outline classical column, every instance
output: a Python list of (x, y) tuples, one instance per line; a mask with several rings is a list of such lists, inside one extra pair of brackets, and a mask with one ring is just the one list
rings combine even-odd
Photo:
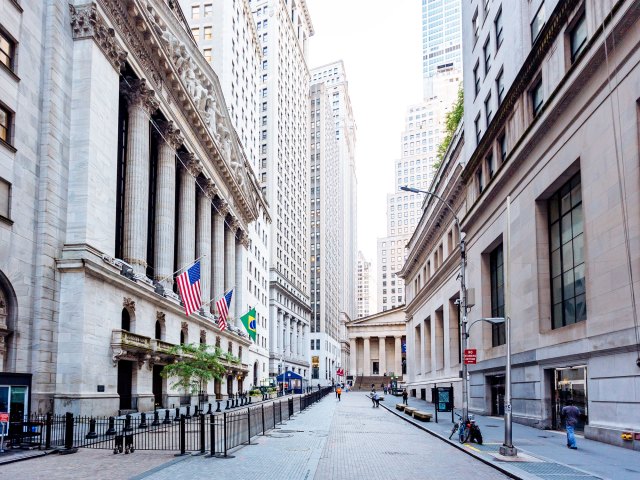
[(286, 312), (283, 317), (283, 338), (284, 342), (283, 347), (283, 353), (286, 357), (290, 355), (290, 326), (289, 328), (290, 318)]
[(248, 248), (248, 234), (241, 229), (238, 229), (235, 247), (235, 274), (236, 278), (235, 281), (236, 289), (234, 293), (235, 297), (235, 303), (237, 315), (237, 327), (242, 328), (239, 318), (242, 315), (246, 313), (246, 306), (244, 302), (245, 295), (244, 297), (245, 288), (247, 288), (245, 265), (244, 261), (245, 257), (245, 249)]
[(180, 168), (180, 182), (179, 201), (178, 224), (178, 247), (177, 252), (178, 258), (177, 269), (185, 269), (191, 266), (196, 258), (195, 252), (196, 234), (196, 177), (202, 170), (202, 165), (192, 153), (182, 154), (182, 168)]
[(402, 355), (401, 336), (395, 336), (395, 359), (394, 372), (396, 376), (402, 376)]
[(215, 187), (211, 181), (207, 180), (203, 186), (203, 190), (198, 193), (197, 200), (198, 218), (197, 229), (196, 258), (200, 258), (201, 270), (201, 283), (202, 301), (206, 302), (211, 300), (211, 283), (212, 263), (211, 259), (212, 255), (212, 199), (215, 194)]
[(386, 337), (382, 335), (379, 339), (379, 371), (383, 374), (387, 372), (386, 361)]
[(211, 305), (211, 311), (214, 312), (215, 308), (215, 302), (222, 296), (225, 291), (225, 257), (224, 253), (225, 237), (225, 218), (228, 212), (228, 206), (225, 201), (218, 198), (214, 202), (214, 212), (212, 226), (213, 233), (212, 252), (212, 285), (211, 296), (214, 300)]
[(371, 369), (370, 346), (370, 338), (365, 336), (364, 341), (363, 367), (363, 372), (364, 376), (371, 376)]
[(350, 358), (350, 370), (349, 374), (353, 376), (357, 376), (357, 338), (349, 338), (350, 346), (350, 350), (349, 354)]
[[(235, 296), (240, 286), (236, 284), (235, 261), (236, 245), (236, 239), (237, 221), (233, 218), (228, 223), (228, 227), (225, 231), (224, 253), (225, 255), (225, 272), (224, 281), (225, 285), (224, 290), (226, 291), (234, 287), (234, 291), (233, 295)], [(234, 307), (235, 303), (232, 297), (232, 301), (229, 307), (229, 318), (235, 318), (236, 312)]]
[(301, 335), (302, 325), (299, 319), (296, 323), (296, 355), (301, 358), (301, 340), (302, 336)]
[(133, 266), (134, 273), (146, 275), (149, 193), (149, 161), (150, 145), (149, 141), (150, 125), (150, 116), (158, 107), (158, 103), (154, 97), (154, 92), (148, 88), (144, 79), (130, 79), (122, 81), (121, 85), (128, 104), (128, 126), (125, 185), (123, 237), (123, 256), (125, 261)]
[(276, 350), (277, 354), (283, 354), (283, 335), (282, 333), (284, 320), (282, 311), (278, 309), (277, 312), (277, 326), (275, 334), (276, 340)]
[(167, 290), (172, 291), (173, 283), (175, 224), (176, 160), (176, 149), (183, 143), (183, 138), (180, 132), (171, 121), (158, 121), (160, 127), (158, 152), (157, 170), (155, 228), (155, 257), (154, 261), (155, 267), (154, 278), (162, 284)]

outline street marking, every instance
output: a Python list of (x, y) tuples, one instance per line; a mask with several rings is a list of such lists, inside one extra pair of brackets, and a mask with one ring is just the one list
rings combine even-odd
[(464, 446), (477, 452), (481, 452), (480, 450), (468, 444), (464, 444)]

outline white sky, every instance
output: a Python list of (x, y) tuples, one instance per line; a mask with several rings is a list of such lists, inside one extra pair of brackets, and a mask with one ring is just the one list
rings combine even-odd
[(309, 68), (343, 59), (357, 128), (356, 157), (358, 184), (358, 247), (369, 261), (376, 263), (376, 238), (386, 235), (386, 195), (394, 190), (394, 162), (401, 154), (400, 140), (406, 109), (409, 105), (422, 101), (422, 81), (421, 0), (307, 0), (315, 35), (311, 37), (309, 51)]

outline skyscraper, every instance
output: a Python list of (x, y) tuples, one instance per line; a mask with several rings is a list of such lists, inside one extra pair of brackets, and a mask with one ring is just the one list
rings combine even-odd
[(311, 105), (311, 169), (310, 173), (311, 217), (311, 341), (312, 382), (324, 383), (336, 379), (336, 367), (343, 366), (341, 362), (338, 324), (341, 314), (352, 319), (355, 308), (356, 262), (356, 184), (354, 155), (355, 139), (355, 126), (343, 61), (338, 61), (312, 70)]
[(361, 318), (369, 315), (372, 311), (372, 288), (371, 283), (372, 277), (371, 262), (366, 259), (361, 251), (358, 252), (357, 275), (357, 318)]
[(461, 13), (461, 0), (422, 0), (422, 7), (423, 79), (424, 97), (429, 98), (438, 93), (434, 88), (433, 77), (439, 72), (453, 69), (462, 71), (462, 46)]

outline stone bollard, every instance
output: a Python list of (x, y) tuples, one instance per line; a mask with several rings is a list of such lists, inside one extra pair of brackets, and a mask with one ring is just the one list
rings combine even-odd
[(133, 429), (131, 426), (131, 415), (129, 414), (128, 413), (125, 417), (125, 421), (124, 430), (125, 432), (130, 431), (134, 430)]
[(142, 412), (140, 416), (140, 422), (138, 426), (138, 429), (144, 429), (148, 428), (147, 422), (146, 419), (146, 413)]
[(172, 423), (170, 419), (170, 411), (167, 409), (165, 409), (165, 417), (162, 423), (165, 424), (170, 424)]
[(90, 420), (90, 429), (88, 433), (86, 434), (85, 438), (88, 439), (96, 438), (97, 437), (96, 428), (96, 421), (93, 417)]
[(110, 416), (108, 420), (108, 428), (106, 432), (104, 433), (107, 435), (114, 435), (116, 434), (115, 425), (115, 418), (112, 416)]
[(159, 426), (160, 424), (159, 416), (159, 412), (160, 411), (156, 410), (154, 412), (154, 419), (151, 425), (152, 426)]

